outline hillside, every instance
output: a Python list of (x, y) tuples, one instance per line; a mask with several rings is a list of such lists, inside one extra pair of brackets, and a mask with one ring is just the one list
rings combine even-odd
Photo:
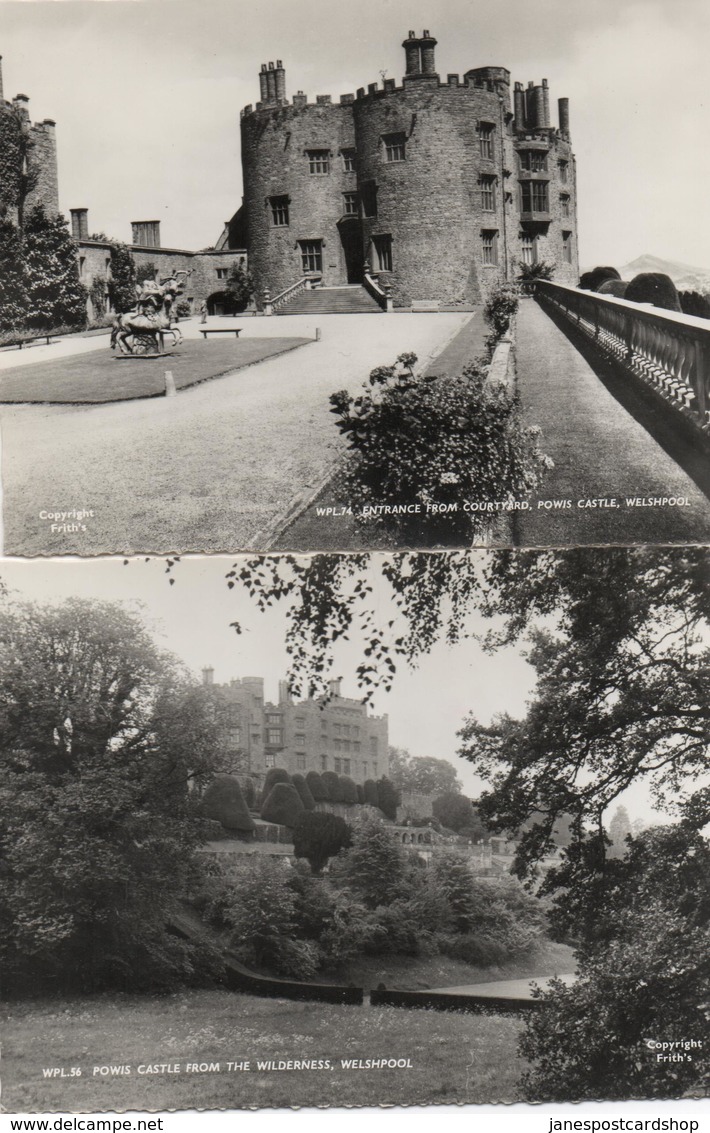
[(636, 259), (618, 269), (623, 280), (629, 280), (641, 272), (654, 272), (666, 274), (673, 280), (679, 290), (693, 290), (706, 291), (710, 290), (710, 269), (690, 265), (677, 261), (665, 260), (649, 254), (643, 254)]

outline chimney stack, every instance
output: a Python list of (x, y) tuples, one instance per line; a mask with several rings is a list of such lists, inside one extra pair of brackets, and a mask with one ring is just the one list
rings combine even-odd
[(435, 47), (437, 43), (436, 39), (431, 36), (428, 30), (424, 30), (422, 38), (420, 42), (422, 63), (421, 68), (423, 74), (432, 75), (436, 75), (435, 54)]
[(214, 681), (214, 670), (212, 666), (207, 666), (202, 669), (203, 681), (203, 685), (208, 686), (213, 685)]
[(561, 135), (568, 141), (570, 140), (569, 98), (560, 98), (558, 101), (559, 127)]
[(550, 119), (549, 88), (547, 79), (543, 78), (542, 83), (543, 105), (543, 120), (542, 124), (547, 128), (551, 126)]
[(274, 101), (276, 98), (276, 79), (274, 67), (274, 63), (269, 61), (267, 73), (267, 101)]
[(275, 81), (276, 99), (285, 101), (286, 97), (286, 91), (285, 70), (281, 60), (276, 60)]
[(160, 239), (160, 220), (131, 222), (132, 232), (132, 244), (152, 248), (160, 248), (161, 244)]
[(260, 100), (264, 102), (268, 101), (269, 95), (268, 96), (267, 73), (267, 67), (266, 63), (262, 63), (259, 76), (260, 86)]
[(70, 208), (71, 224), (71, 230), (73, 239), (77, 241), (88, 240), (89, 236), (88, 229), (88, 208)]
[(515, 126), (516, 130), (523, 132), (525, 125), (525, 93), (521, 82), (516, 82), (514, 89), (514, 104)]
[(405, 51), (406, 71), (406, 75), (414, 75), (420, 73), (420, 58), (419, 41), (416, 37), (415, 31), (410, 30), (408, 34), (408, 38), (402, 43)]

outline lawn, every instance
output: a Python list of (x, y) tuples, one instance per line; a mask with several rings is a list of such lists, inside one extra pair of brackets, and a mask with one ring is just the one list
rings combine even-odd
[(165, 356), (136, 358), (112, 352), (107, 345), (104, 350), (14, 367), (0, 372), (0, 403), (95, 404), (165, 395), (165, 370), (172, 372), (177, 390), (238, 370), (294, 349), (312, 340), (304, 338), (230, 338), (214, 341), (183, 340), (182, 345), (170, 349)]
[[(267, 1106), (362, 1105), (509, 1102), (521, 1100), (518, 1081), (524, 1065), (515, 1051), (522, 1024), (515, 1018), (387, 1008), (347, 1007), (254, 998), (219, 990), (195, 990), (159, 998), (119, 996), (40, 1001), (3, 1007), (3, 1104), (8, 1112), (221, 1109)], [(258, 1069), (257, 1060), (330, 1060), (330, 1069)], [(340, 1059), (408, 1059), (406, 1068), (344, 1069)], [(67, 1077), (43, 1077), (43, 1069), (63, 1068)], [(138, 1073), (138, 1068), (162, 1066), (172, 1069), (150, 1074)], [(115, 1075), (94, 1073), (94, 1068), (113, 1066)], [(227, 1064), (249, 1061), (249, 1069), (229, 1069)], [(81, 1076), (69, 1077), (71, 1067), (81, 1068)]]

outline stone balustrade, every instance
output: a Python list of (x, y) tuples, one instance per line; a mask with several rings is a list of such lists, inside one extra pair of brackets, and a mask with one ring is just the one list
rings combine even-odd
[(543, 305), (561, 314), (574, 325), (606, 355), (643, 382), (688, 419), (706, 436), (710, 435), (710, 320), (703, 319), (547, 281), (537, 281), (535, 296)]

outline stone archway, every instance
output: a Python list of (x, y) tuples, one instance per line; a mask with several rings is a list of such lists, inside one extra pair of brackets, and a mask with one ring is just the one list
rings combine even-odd
[(237, 314), (240, 308), (233, 297), (228, 292), (222, 291), (211, 293), (207, 300), (207, 311), (209, 316), (229, 316)]

